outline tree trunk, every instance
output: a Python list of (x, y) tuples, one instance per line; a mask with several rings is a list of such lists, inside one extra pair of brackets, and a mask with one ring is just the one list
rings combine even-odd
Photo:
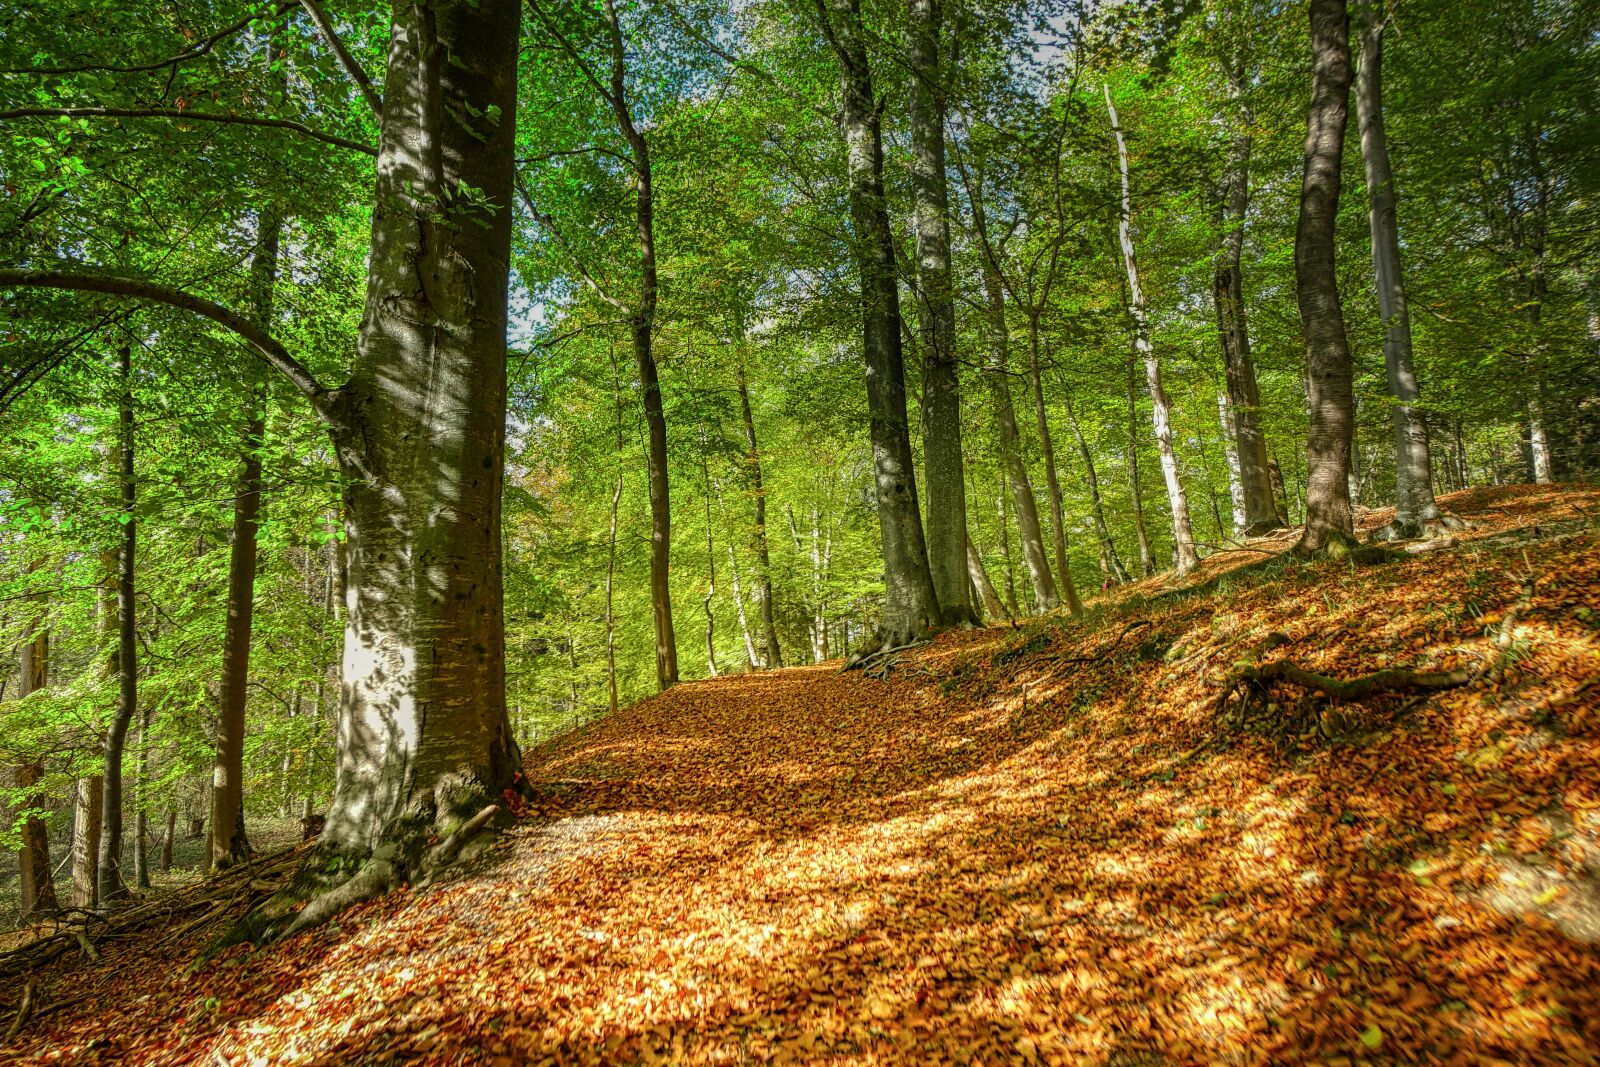
[(1121, 201), (1118, 232), (1128, 284), (1128, 305), (1135, 329), (1135, 347), (1144, 364), (1152, 406), (1153, 423), (1161, 465), (1168, 495), (1177, 554), (1177, 574), (1184, 575), (1198, 564), (1186, 495), (1179, 476), (1171, 420), (1171, 406), (1162, 384), (1159, 360), (1154, 351), (1131, 232), (1131, 199), (1127, 150), (1108, 85), (1102, 88), (1117, 149), (1121, 182)]
[(975, 546), (969, 538), (966, 545), (966, 552), (969, 575), (972, 585), (979, 595), (986, 615), (990, 621), (1012, 618), (1006, 609), (983, 564), (982, 559)]
[(1250, 129), (1254, 120), (1249, 108), (1243, 104), (1244, 70), (1229, 72), (1231, 95), (1238, 104), (1235, 128), (1229, 144), (1223, 180), (1222, 210), (1223, 234), (1213, 272), (1213, 295), (1217, 313), (1227, 389), (1231, 447), (1230, 455), (1237, 456), (1239, 493), (1243, 516), (1236, 526), (1240, 537), (1260, 536), (1282, 525), (1271, 491), (1266, 442), (1260, 424), (1260, 400), (1256, 373), (1250, 349), (1241, 267), (1245, 220), (1249, 204), (1249, 165), (1252, 147)]
[[(49, 851), (48, 825), (39, 815), (30, 814), (23, 823), (20, 848), (19, 917), (25, 920), (34, 915), (57, 910), (58, 903)], [(19, 699), (47, 688), (49, 668), (49, 630), (34, 622), (23, 635), (20, 659)], [(19, 766), (16, 771), (16, 785), (20, 791), (37, 784), (43, 775), (43, 765), (35, 762)], [(47, 799), (43, 794), (22, 793), (24, 805), (32, 809), (43, 809)]]
[(741, 584), (735, 549), (730, 539), (728, 546), (730, 561), (730, 580), (732, 595), (736, 609), (736, 615), (747, 654), (747, 670), (755, 670), (760, 666), (760, 660), (742, 597)]
[(1428, 431), (1418, 404), (1419, 387), (1414, 367), (1408, 306), (1401, 268), (1397, 220), (1397, 191), (1389, 159), (1382, 106), (1382, 55), (1384, 26), (1381, 13), (1369, 4), (1360, 34), (1360, 61), (1355, 84), (1362, 149), (1369, 200), (1369, 223), (1378, 302), (1385, 333), (1384, 350), (1389, 392), (1394, 401), (1391, 410), (1396, 462), (1396, 515), (1387, 532), (1402, 539), (1422, 536), (1426, 524), (1443, 519), (1434, 497)]
[(703, 422), (700, 427), (701, 460), (704, 479), (704, 512), (706, 532), (708, 584), (701, 604), (706, 621), (704, 633), (709, 677), (715, 679), (720, 675), (716, 663), (715, 638), (715, 617), (712, 605), (716, 592), (716, 570), (714, 540), (714, 528), (712, 520), (712, 481), (709, 469), (709, 444), (705, 426)]
[(1314, 68), (1305, 152), (1305, 164), (1295, 248), (1297, 298), (1306, 342), (1310, 420), (1307, 448), (1306, 526), (1295, 551), (1305, 555), (1327, 550), (1331, 542), (1354, 539), (1353, 515), (1348, 485), (1353, 441), (1354, 409), (1352, 367), (1336, 275), (1336, 219), (1341, 189), (1341, 164), (1352, 74), (1349, 41), (1349, 21), (1345, 0), (1311, 0), (1310, 18)]
[(1005, 318), (1004, 294), (1001, 279), (991, 263), (984, 264), (984, 279), (989, 301), (990, 351), (985, 370), (992, 392), (1001, 458), (1010, 487), (1024, 563), (1038, 611), (1051, 611), (1060, 604), (1058, 591), (1046, 557), (1034, 493), (1022, 454), (1010, 388), (1009, 339)]
[(1140, 561), (1141, 578), (1152, 577), (1156, 569), (1154, 556), (1144, 512), (1138, 465), (1138, 425), (1136, 405), (1135, 366), (1134, 357), (1130, 352), (1127, 380), (1128, 426), (1127, 465)]
[(127, 735), (137, 710), (137, 644), (135, 587), (137, 538), (132, 361), (131, 345), (123, 345), (119, 351), (119, 475), (121, 544), (117, 562), (116, 616), (118, 637), (115, 667), (119, 695), (105, 735), (102, 806), (103, 820), (97, 866), (97, 907), (112, 907), (128, 892), (122, 872), (123, 846), (123, 757)]
[(1048, 421), (1043, 391), (1040, 361), (1040, 337), (1039, 320), (1041, 309), (1036, 306), (1030, 309), (1028, 319), (1030, 381), (1041, 454), (1045, 469), (1048, 499), (1051, 517), (1055, 565), (1060, 587), (1070, 614), (1079, 615), (1083, 610), (1071, 573), (1067, 552), (1067, 537), (1062, 496), (1055, 459), (1053, 440)]
[(943, 11), (943, 0), (910, 0), (908, 7), (908, 55), (910, 70), (911, 171), (917, 263), (916, 285), (923, 364), (922, 407), (929, 567), (943, 620), (946, 625), (968, 625), (977, 621), (970, 597), (965, 552), (967, 522), (956, 351), (955, 317), (950, 258), (950, 220), (944, 134), (945, 105), (940, 51)]
[(1068, 396), (1065, 402), (1066, 413), (1085, 469), (1086, 483), (1090, 491), (1091, 503), (1091, 515), (1099, 544), (1100, 564), (1103, 576), (1116, 583), (1127, 582), (1131, 576), (1122, 562), (1106, 521), (1097, 473), (1089, 447)]
[(899, 646), (926, 635), (941, 623), (940, 608), (930, 572), (917, 494), (907, 418), (897, 271), (894, 243), (884, 191), (880, 116), (871, 78), (859, 0), (829, 0), (822, 26), (839, 62), (843, 102), (842, 123), (847, 144), (849, 202), (854, 234), (853, 246), (860, 283), (862, 330), (877, 503), (886, 585), (884, 615), (875, 643), (880, 647)]
[(1006, 592), (1006, 604), (1009, 617), (1014, 619), (1021, 616), (1016, 590), (1015, 569), (1011, 550), (1009, 532), (1010, 524), (1006, 504), (1006, 487), (1009, 479), (1003, 471), (1000, 475), (1000, 486), (996, 499), (998, 522), (998, 530), (1004, 564), (1004, 573)]
[(757, 559), (756, 594), (764, 647), (764, 665), (769, 669), (783, 665), (776, 626), (766, 514), (767, 508), (762, 466), (745, 370), (741, 361), (737, 369), (737, 383), (747, 447), (747, 473), (753, 498), (754, 522), (751, 546)]
[(1228, 469), (1228, 479), (1231, 510), (1231, 528), (1235, 536), (1243, 536), (1243, 532), (1248, 525), (1239, 454), (1236, 443), (1236, 425), (1227, 392), (1223, 390), (1217, 393), (1219, 423), (1222, 430), (1226, 465)]
[[(421, 848), (430, 832), (445, 834), (511, 785), (520, 764), (505, 705), (500, 514), (506, 402), (505, 336), (520, 6), (516, 0), (443, 0), (425, 7), (396, 4), (389, 53), (366, 305), (352, 378), (327, 405), (346, 478), (347, 614), (335, 793), (321, 841), (324, 849), (366, 855), (384, 838), (401, 838), (407, 851)], [(391, 866), (410, 867), (414, 851)]]
[(94, 909), (98, 903), (98, 868), (102, 830), (103, 794), (103, 780), (100, 774), (78, 778), (74, 794), (73, 813), (72, 866), (73, 906), (83, 909)]
[(177, 814), (175, 809), (169, 807), (166, 813), (159, 860), (159, 865), (162, 872), (170, 871), (175, 840)]
[(136, 887), (148, 890), (151, 886), (149, 871), (149, 821), (147, 808), (149, 771), (148, 736), (150, 713), (148, 705), (141, 710), (136, 773), (134, 834), (133, 847), (134, 879)]
[[(242, 781), (244, 740), (262, 480), (261, 452), (265, 427), (264, 410), (268, 394), (258, 375), (247, 396), (248, 414), (245, 425), (238, 488), (234, 506), (230, 559), (227, 613), (223, 646), (216, 752), (214, 758), (210, 840), (206, 862), (207, 869), (221, 869), (248, 858), (252, 851), (244, 831)], [(251, 270), (252, 316), (264, 329), (271, 323), (281, 221), (276, 207), (268, 206), (258, 212), (256, 242)]]

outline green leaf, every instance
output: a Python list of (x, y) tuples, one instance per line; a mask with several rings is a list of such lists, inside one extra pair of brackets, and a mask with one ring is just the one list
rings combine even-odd
[(1382, 1045), (1384, 1038), (1380, 1027), (1376, 1024), (1371, 1024), (1359, 1034), (1361, 1042), (1368, 1050), (1376, 1050)]

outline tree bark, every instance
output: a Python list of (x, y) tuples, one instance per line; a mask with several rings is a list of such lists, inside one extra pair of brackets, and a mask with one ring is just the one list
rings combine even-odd
[(1042, 308), (1036, 305), (1030, 307), (1028, 316), (1030, 381), (1041, 454), (1046, 476), (1046, 485), (1052, 525), (1054, 558), (1060, 591), (1071, 615), (1079, 615), (1082, 611), (1082, 604), (1071, 574), (1067, 551), (1067, 537), (1062, 496), (1042, 385), (1039, 318)]
[[(34, 915), (57, 910), (58, 903), (49, 851), (48, 827), (43, 818), (30, 814), (24, 821), (21, 834), (19, 894), (19, 917), (25, 920)], [(35, 621), (23, 635), (20, 660), (19, 699), (47, 688), (49, 668), (49, 630)], [(16, 784), (20, 791), (36, 785), (43, 776), (43, 765), (37, 761), (18, 766), (16, 773)], [(48, 799), (42, 794), (23, 794), (25, 804), (31, 809), (42, 809)]]
[[(259, 378), (247, 393), (248, 414), (245, 423), (237, 494), (234, 503), (226, 622), (224, 635), (210, 825), (211, 829), (206, 868), (221, 869), (248, 858), (252, 851), (244, 828), (242, 782), (244, 741), (262, 479), (261, 452), (265, 427), (264, 410), (268, 393)], [(256, 242), (251, 270), (252, 317), (263, 328), (270, 327), (281, 222), (276, 206), (265, 207), (258, 212)]]
[(1006, 605), (1010, 618), (1017, 618), (1021, 616), (1016, 590), (1015, 569), (1011, 549), (1009, 532), (1010, 524), (1006, 504), (1006, 488), (1009, 483), (1006, 471), (999, 474), (1000, 485), (996, 500), (999, 536), (1004, 564), (1004, 574), (1006, 593)]
[(103, 819), (97, 868), (97, 907), (112, 907), (128, 892), (122, 872), (123, 846), (123, 759), (127, 735), (137, 710), (137, 626), (135, 593), (137, 536), (133, 389), (131, 345), (123, 345), (119, 351), (119, 376), (120, 384), (118, 445), (121, 543), (117, 559), (116, 613), (117, 645), (115, 668), (118, 698), (105, 735), (102, 805)]
[(73, 808), (72, 869), (73, 906), (83, 909), (94, 909), (98, 902), (98, 868), (102, 827), (103, 797), (103, 780), (100, 775), (82, 776), (76, 783)]
[(1223, 235), (1215, 262), (1213, 289), (1226, 379), (1232, 455), (1237, 456), (1239, 492), (1243, 515), (1236, 528), (1241, 537), (1261, 536), (1283, 524), (1272, 497), (1265, 437), (1260, 425), (1260, 400), (1256, 372), (1250, 348), (1241, 266), (1245, 221), (1249, 203), (1249, 164), (1251, 155), (1253, 114), (1243, 102), (1244, 70), (1236, 69), (1229, 73), (1230, 92), (1236, 104), (1236, 126), (1230, 139), (1222, 185), (1222, 209)]
[(922, 414), (929, 567), (944, 624), (964, 625), (978, 622), (970, 598), (965, 553), (967, 526), (953, 292), (950, 256), (950, 215), (944, 132), (944, 84), (940, 52), (943, 16), (943, 0), (910, 0), (908, 7), (908, 56), (910, 69), (911, 171), (917, 263), (916, 281), (923, 366)]
[(148, 797), (149, 762), (147, 739), (150, 716), (148, 704), (141, 711), (136, 772), (134, 832), (133, 845), (134, 883), (138, 889), (149, 889), (151, 885), (149, 870), (149, 822), (146, 804)]
[(173, 849), (175, 843), (177, 814), (175, 809), (168, 808), (166, 813), (159, 860), (160, 871), (166, 872), (171, 869)]
[[(823, 30), (838, 60), (843, 101), (842, 122), (847, 147), (848, 196), (853, 227), (853, 246), (860, 283), (862, 330), (877, 503), (886, 585), (883, 619), (874, 641), (880, 648), (902, 645), (926, 635), (941, 624), (941, 612), (930, 571), (917, 494), (907, 416), (895, 246), (884, 191), (880, 115), (873, 87), (859, 0), (818, 0), (828, 5), (821, 13)], [(856, 655), (872, 651), (873, 641)]]
[(1226, 389), (1217, 393), (1219, 425), (1222, 429), (1225, 459), (1228, 470), (1228, 479), (1231, 510), (1231, 528), (1236, 536), (1242, 536), (1248, 524), (1242, 480), (1241, 462), (1236, 444), (1236, 427), (1232, 407)]
[(1136, 535), (1139, 550), (1141, 578), (1149, 578), (1155, 573), (1156, 565), (1145, 517), (1138, 465), (1138, 424), (1136, 404), (1135, 367), (1135, 355), (1130, 351), (1127, 379), (1128, 432), (1127, 463), (1132, 507), (1134, 512)]
[(1360, 60), (1355, 84), (1361, 142), (1369, 202), (1369, 224), (1378, 303), (1384, 329), (1384, 352), (1389, 390), (1396, 462), (1396, 516), (1388, 530), (1394, 537), (1407, 538), (1421, 537), (1427, 524), (1443, 519), (1433, 494), (1431, 462), (1427, 425), (1417, 405), (1420, 392), (1413, 359), (1411, 325), (1401, 266), (1397, 218), (1397, 190), (1389, 159), (1382, 104), (1382, 56), (1384, 27), (1381, 12), (1368, 4), (1360, 33)]
[(986, 615), (992, 621), (1012, 618), (1006, 609), (983, 564), (982, 559), (975, 546), (969, 538), (966, 545), (966, 554), (970, 580), (974, 589), (978, 592)]
[(754, 524), (752, 531), (752, 546), (758, 566), (755, 590), (764, 646), (764, 666), (770, 669), (782, 666), (782, 660), (776, 625), (767, 524), (767, 504), (761, 459), (746, 375), (742, 361), (737, 368), (737, 384), (747, 448), (747, 475), (753, 500)]
[(1148, 317), (1138, 271), (1135, 250), (1131, 235), (1131, 198), (1126, 145), (1107, 84), (1103, 91), (1117, 150), (1121, 180), (1121, 195), (1118, 233), (1128, 284), (1128, 305), (1135, 329), (1134, 345), (1143, 362), (1152, 403), (1152, 416), (1159, 457), (1167, 490), (1177, 555), (1177, 574), (1188, 574), (1198, 563), (1186, 494), (1180, 481), (1171, 422), (1171, 404), (1162, 384), (1160, 363), (1152, 345)]
[(1348, 115), (1348, 100), (1352, 77), (1346, 0), (1311, 0), (1310, 17), (1313, 58), (1312, 100), (1309, 107), (1304, 170), (1295, 247), (1297, 298), (1306, 342), (1310, 420), (1307, 448), (1306, 526), (1295, 550), (1303, 555), (1326, 551), (1331, 543), (1353, 540), (1353, 515), (1348, 485), (1353, 441), (1354, 407), (1352, 366), (1336, 275), (1336, 220), (1341, 189), (1341, 162)]

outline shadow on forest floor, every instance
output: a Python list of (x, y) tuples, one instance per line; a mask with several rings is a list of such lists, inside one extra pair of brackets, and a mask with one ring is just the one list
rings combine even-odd
[[(1089, 616), (953, 634), (899, 660), (884, 681), (825, 665), (691, 683), (526, 753), (540, 811), (498, 841), (482, 866), (432, 892), (399, 892), (301, 940), (253, 955), (240, 948), (192, 976), (181, 969), (198, 945), (139, 960), (136, 945), (56, 981), (101, 991), (31, 1028), (20, 1051), (71, 1063), (845, 1063), (1445, 1061), (1582, 1062), (1600, 1043), (1600, 953), (1585, 922), (1600, 866), (1600, 542), (1588, 526), (1506, 540), (1499, 533), (1600, 509), (1594, 490), (1517, 487), (1460, 494), (1449, 505), (1480, 524), (1452, 550), (1376, 567), (1296, 567), (1267, 582), (1215, 582), (1250, 555), (1213, 556), (1189, 584), (1217, 583), (1198, 595), (1154, 600), (1163, 578), (1100, 597)], [(1330, 747), (1319, 738), (1218, 734), (1212, 714), (1219, 682), (1277, 632), (1285, 641), (1272, 653), (1326, 674), (1355, 675), (1390, 666), (1448, 669), (1477, 657), (1530, 566), (1540, 577), (1505, 677), (1417, 699), (1405, 693), (1339, 709), (1364, 741)]]

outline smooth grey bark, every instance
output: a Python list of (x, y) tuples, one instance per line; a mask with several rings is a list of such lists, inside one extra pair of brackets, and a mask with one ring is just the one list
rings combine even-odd
[(1128, 309), (1134, 325), (1134, 346), (1144, 364), (1147, 384), (1152, 403), (1152, 417), (1159, 458), (1167, 491), (1177, 555), (1177, 573), (1183, 575), (1191, 571), (1198, 563), (1187, 499), (1179, 474), (1171, 418), (1171, 404), (1162, 384), (1160, 361), (1153, 348), (1148, 317), (1137, 265), (1136, 253), (1131, 234), (1131, 200), (1128, 159), (1125, 141), (1108, 85), (1103, 85), (1104, 98), (1118, 154), (1121, 188), (1118, 234), (1127, 280)]
[(1039, 318), (1048, 295), (1054, 272), (1052, 268), (1041, 297), (1028, 308), (1029, 371), (1032, 396), (1041, 457), (1045, 470), (1047, 495), (1051, 518), (1054, 559), (1061, 594), (1071, 615), (1079, 615), (1082, 611), (1082, 604), (1071, 573), (1067, 550), (1067, 538), (1062, 495), (1043, 390), (1040, 351), (1040, 329)]
[(746, 474), (753, 499), (754, 522), (751, 534), (751, 546), (757, 565), (755, 592), (762, 631), (764, 667), (771, 669), (782, 666), (782, 656), (777, 634), (767, 523), (767, 504), (761, 457), (745, 370), (741, 360), (737, 368), (737, 384), (746, 443)]
[(978, 622), (970, 596), (965, 554), (967, 520), (959, 386), (957, 375), (955, 316), (950, 257), (950, 215), (944, 132), (944, 77), (941, 61), (943, 0), (908, 0), (908, 56), (910, 71), (911, 176), (916, 252), (916, 289), (922, 363), (922, 413), (928, 561), (944, 624), (964, 625)]
[(969, 538), (966, 544), (966, 555), (970, 580), (979, 597), (986, 615), (991, 620), (1010, 619), (1010, 615), (1003, 604), (975, 546)]
[(1239, 507), (1243, 514), (1235, 526), (1240, 537), (1261, 536), (1284, 524), (1272, 496), (1265, 436), (1261, 428), (1259, 387), (1248, 334), (1247, 307), (1243, 290), (1242, 254), (1245, 222), (1250, 201), (1249, 174), (1254, 116), (1243, 101), (1244, 71), (1238, 67), (1228, 74), (1235, 126), (1229, 141), (1221, 190), (1222, 236), (1214, 264), (1212, 293), (1217, 315), (1227, 389), (1230, 454), (1238, 466)]
[(103, 778), (99, 775), (90, 775), (78, 778), (74, 793), (72, 851), (72, 905), (82, 909), (92, 909), (98, 904), (98, 867), (102, 826), (103, 798)]
[(1306, 343), (1310, 424), (1307, 442), (1306, 524), (1295, 551), (1303, 555), (1326, 551), (1330, 544), (1354, 539), (1353, 515), (1349, 489), (1354, 418), (1352, 366), (1337, 281), (1335, 225), (1341, 190), (1341, 164), (1348, 114), (1348, 99), (1352, 79), (1348, 15), (1345, 0), (1312, 0), (1309, 8), (1313, 57), (1312, 99), (1308, 111), (1303, 177), (1295, 249), (1297, 299)]
[(114, 669), (117, 682), (117, 701), (106, 730), (103, 755), (102, 822), (96, 873), (98, 908), (112, 907), (128, 893), (122, 870), (123, 848), (123, 760), (127, 735), (137, 711), (137, 619), (136, 615), (137, 485), (135, 478), (135, 434), (131, 345), (124, 345), (118, 351), (119, 380), (118, 467), (120, 541), (116, 567), (116, 650)]
[[(245, 830), (243, 812), (243, 758), (259, 522), (262, 487), (261, 451), (265, 429), (264, 409), (268, 393), (258, 371), (246, 397), (248, 412), (245, 422), (231, 533), (228, 591), (212, 784), (209, 845), (206, 861), (207, 869), (220, 869), (248, 858), (252, 851)], [(256, 241), (250, 273), (252, 317), (263, 329), (271, 327), (274, 284), (277, 276), (281, 218), (275, 206), (267, 206), (258, 211)]]
[[(23, 823), (19, 853), (19, 918), (26, 919), (35, 914), (56, 911), (58, 902), (49, 850), (49, 837), (47, 823), (37, 815), (30, 815)], [(48, 629), (35, 621), (23, 634), (20, 651), (19, 676), (19, 700), (48, 687), (50, 642)], [(37, 761), (17, 766), (15, 784), (21, 790), (37, 784), (43, 776), (43, 765)], [(48, 799), (43, 794), (25, 795), (24, 803), (30, 808), (42, 809)]]
[(134, 884), (140, 889), (148, 889), (152, 886), (149, 874), (149, 820), (146, 806), (149, 775), (149, 757), (147, 739), (150, 717), (148, 703), (141, 709), (140, 726), (137, 742), (138, 753), (136, 768), (134, 833), (132, 845), (134, 873)]
[(1431, 462), (1427, 424), (1418, 406), (1420, 390), (1414, 366), (1411, 326), (1401, 266), (1397, 216), (1397, 190), (1390, 162), (1383, 115), (1382, 76), (1383, 23), (1381, 14), (1368, 4), (1360, 33), (1360, 56), (1355, 85), (1362, 152), (1369, 202), (1369, 225), (1378, 304), (1384, 328), (1384, 347), (1396, 460), (1396, 516), (1385, 532), (1397, 538), (1421, 537), (1427, 524), (1444, 519), (1433, 495)]
[(1247, 524), (1244, 493), (1241, 478), (1241, 465), (1236, 443), (1236, 426), (1227, 391), (1223, 389), (1217, 395), (1219, 424), (1222, 429), (1225, 459), (1228, 470), (1229, 492), (1231, 511), (1231, 528), (1236, 536), (1242, 536)]
[(1009, 482), (1007, 473), (1003, 471), (999, 475), (999, 489), (996, 499), (996, 508), (998, 521), (998, 531), (1004, 564), (1004, 573), (1007, 611), (1012, 619), (1022, 616), (1016, 591), (1015, 570), (1011, 549), (1009, 531), (1010, 525), (1006, 502), (1006, 493)]
[(838, 61), (842, 99), (842, 125), (847, 148), (848, 197), (853, 230), (853, 249), (860, 283), (862, 331), (877, 503), (887, 593), (882, 622), (873, 640), (857, 650), (855, 662), (875, 648), (901, 646), (926, 635), (941, 624), (940, 606), (931, 576), (918, 499), (908, 425), (895, 248), (884, 189), (880, 113), (873, 86), (859, 0), (818, 0), (823, 31)]
[(1073, 408), (1070, 396), (1064, 398), (1065, 409), (1085, 471), (1086, 483), (1090, 491), (1091, 503), (1091, 515), (1098, 541), (1100, 565), (1103, 576), (1116, 583), (1124, 583), (1132, 577), (1121, 560), (1107, 523), (1097, 474), (1092, 454)]

